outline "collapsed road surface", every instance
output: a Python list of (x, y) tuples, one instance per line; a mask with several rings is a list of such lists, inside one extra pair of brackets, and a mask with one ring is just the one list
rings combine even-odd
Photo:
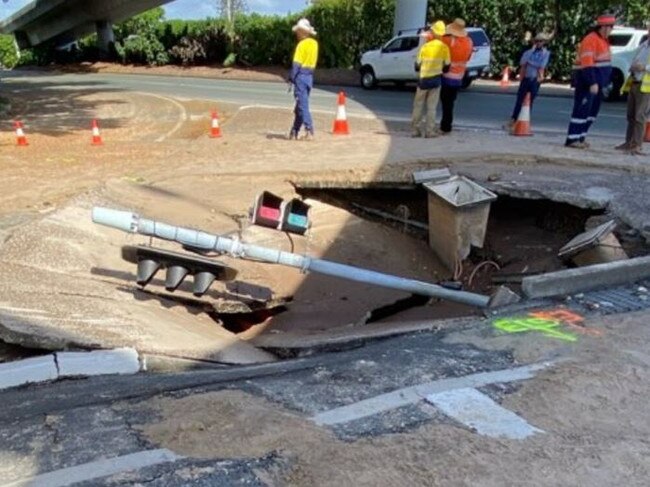
[[(621, 292), (542, 303), (543, 308), (518, 308), (484, 320), (465, 308), (446, 308), (436, 301), (417, 302), (409, 295), (255, 263), (236, 263), (237, 280), (212, 289), (199, 300), (183, 285), (173, 297), (159, 279), (143, 290), (136, 285), (136, 266), (121, 259), (120, 247), (149, 242), (90, 224), (92, 205), (129, 208), (155, 219), (239, 237), (242, 241), (431, 282), (447, 281), (450, 277), (426, 243), (401, 227), (363, 216), (320, 199), (310, 199), (313, 226), (307, 237), (299, 238), (249, 224), (248, 209), (261, 190), (294, 199), (309, 180), (339, 188), (385, 183), (410, 186), (413, 170), (448, 167), (489, 187), (504, 199), (545, 199), (577, 207), (563, 215), (550, 205), (533, 234), (540, 240), (502, 240), (477, 258), (499, 256), (521, 275), (531, 256), (556, 266), (559, 247), (598, 218), (615, 219), (630, 256), (647, 254), (649, 196), (646, 159), (620, 156), (602, 139), (587, 153), (567, 151), (556, 137), (514, 139), (493, 131), (466, 130), (440, 140), (411, 140), (399, 123), (364, 118), (351, 120), (352, 136), (335, 138), (323, 132), (310, 146), (285, 140), (283, 133), (291, 118), (290, 110), (218, 103), (224, 136), (216, 141), (207, 137), (211, 102), (131, 91), (127, 88), (64, 80), (12, 81), (12, 116), (25, 119), (30, 146), (17, 148), (12, 132), (0, 132), (0, 339), (42, 351), (134, 346), (149, 363), (172, 357), (236, 369), (66, 381), (1, 392), (0, 477), (5, 484), (160, 485), (274, 485), (470, 485), (539, 484), (642, 485), (648, 474), (648, 423), (642, 421), (648, 384), (646, 284)], [(491, 287), (495, 269), (470, 260), (461, 277), (464, 285)], [(414, 329), (407, 321), (425, 324), (419, 334), (368, 342), (368, 330), (381, 329), (383, 337)], [(330, 353), (286, 362), (281, 357), (317, 354), (313, 335), (324, 338)], [(105, 145), (91, 147), (91, 119), (99, 118)], [(398, 216), (417, 215), (417, 208), (381, 208)], [(335, 113), (317, 113), (316, 126), (328, 127)], [(605, 315), (611, 304), (619, 315)]]
[(570, 343), (542, 333), (508, 334), (470, 319), (441, 330), (367, 343), (362, 347), (279, 364), (180, 374), (89, 379), (0, 392), (3, 408), (0, 414), (0, 485), (211, 485), (486, 485), (634, 485), (643, 485), (650, 471), (646, 459), (649, 453), (647, 422), (638, 420), (646, 409), (645, 393), (650, 385), (649, 328), (645, 325), (647, 313), (628, 315), (586, 315), (578, 340)]

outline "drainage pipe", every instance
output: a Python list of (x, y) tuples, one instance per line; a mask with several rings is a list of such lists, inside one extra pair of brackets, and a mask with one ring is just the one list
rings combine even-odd
[(176, 242), (189, 247), (229, 254), (233, 257), (250, 260), (257, 260), (297, 268), (304, 272), (309, 271), (360, 282), (403, 291), (414, 294), (439, 298), (481, 308), (488, 307), (490, 297), (463, 291), (455, 291), (429, 283), (385, 274), (356, 267), (244, 243), (238, 240), (142, 218), (135, 213), (99, 207), (94, 207), (92, 213), (93, 222), (130, 233), (135, 233)]

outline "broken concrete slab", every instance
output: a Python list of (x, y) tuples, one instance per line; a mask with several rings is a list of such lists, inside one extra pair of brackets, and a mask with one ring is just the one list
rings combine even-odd
[(473, 388), (462, 388), (453, 390), (444, 391), (428, 395), (425, 400), (434, 405), (446, 415), (468, 426), (481, 435), (497, 438), (504, 438), (518, 440), (522, 440), (543, 431), (531, 425), (525, 420), (513, 412), (502, 407), (488, 396)]
[(5, 342), (44, 350), (134, 348), (139, 352), (226, 363), (245, 364), (273, 361), (275, 357), (244, 342), (220, 326), (198, 306), (172, 300), (167, 296), (142, 291), (135, 285), (131, 265), (121, 260), (119, 247), (123, 242), (122, 235), (94, 226), (90, 220), (90, 206), (79, 203), (51, 213), (47, 217), (15, 229), (0, 254), (0, 338)]
[(54, 358), (52, 354), (41, 357), (38, 357), (0, 364), (0, 389), (9, 388), (31, 383), (35, 383), (54, 380), (59, 376)]
[(444, 180), (451, 178), (451, 173), (448, 168), (444, 168), (440, 169), (434, 169), (421, 171), (417, 171), (413, 173), (413, 180), (415, 184), (419, 184)]
[(614, 220), (610, 220), (577, 236), (560, 249), (558, 255), (560, 258), (573, 260), (578, 266), (583, 266), (629, 259), (613, 232), (616, 228), (616, 224)]
[(111, 350), (97, 350), (89, 352), (59, 352), (55, 354), (59, 373), (59, 377), (89, 376), (117, 374), (119, 375), (134, 374), (145, 368), (141, 364), (136, 350), (132, 348), (122, 348)]
[(574, 294), (612, 286), (636, 282), (650, 277), (650, 257), (646, 256), (627, 260), (595, 265), (581, 268), (564, 270), (536, 276), (525, 277), (522, 282), (522, 289), (528, 298), (539, 298)]

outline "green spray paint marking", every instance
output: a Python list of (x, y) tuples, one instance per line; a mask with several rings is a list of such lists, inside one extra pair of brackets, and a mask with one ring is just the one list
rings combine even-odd
[(506, 318), (495, 320), (492, 325), (498, 329), (508, 333), (520, 333), (534, 331), (540, 332), (545, 336), (571, 342), (577, 341), (577, 336), (571, 333), (564, 332), (559, 329), (562, 323), (558, 320), (553, 320), (531, 317), (525, 317), (521, 318)]

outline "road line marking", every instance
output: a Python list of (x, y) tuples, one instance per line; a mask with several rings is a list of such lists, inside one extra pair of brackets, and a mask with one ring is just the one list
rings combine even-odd
[(525, 420), (513, 412), (501, 406), (486, 395), (473, 388), (462, 388), (429, 395), (426, 400), (442, 411), (446, 415), (476, 430), (478, 434), (495, 438), (503, 438), (521, 440), (538, 433), (544, 433), (544, 431), (531, 425)]
[(497, 371), (480, 373), (455, 378), (443, 379), (396, 390), (345, 406), (322, 412), (312, 416), (311, 420), (320, 425), (335, 425), (344, 423), (419, 402), (429, 395), (456, 389), (480, 387), (496, 383), (503, 383), (534, 378), (534, 373), (553, 365), (548, 362)]
[(135, 92), (141, 94), (148, 96), (155, 97), (169, 102), (175, 105), (180, 111), (180, 115), (178, 120), (174, 127), (166, 133), (161, 136), (154, 141), (156, 142), (161, 142), (168, 138), (180, 129), (184, 123), (188, 118), (187, 112), (185, 108), (182, 104), (175, 100), (171, 98), (164, 96), (156, 94), (145, 92)]
[(137, 470), (147, 467), (176, 461), (184, 458), (167, 449), (157, 449), (144, 451), (122, 456), (95, 461), (43, 474), (30, 477), (7, 483), (0, 484), (1, 487), (64, 487), (109, 476), (120, 473)]

